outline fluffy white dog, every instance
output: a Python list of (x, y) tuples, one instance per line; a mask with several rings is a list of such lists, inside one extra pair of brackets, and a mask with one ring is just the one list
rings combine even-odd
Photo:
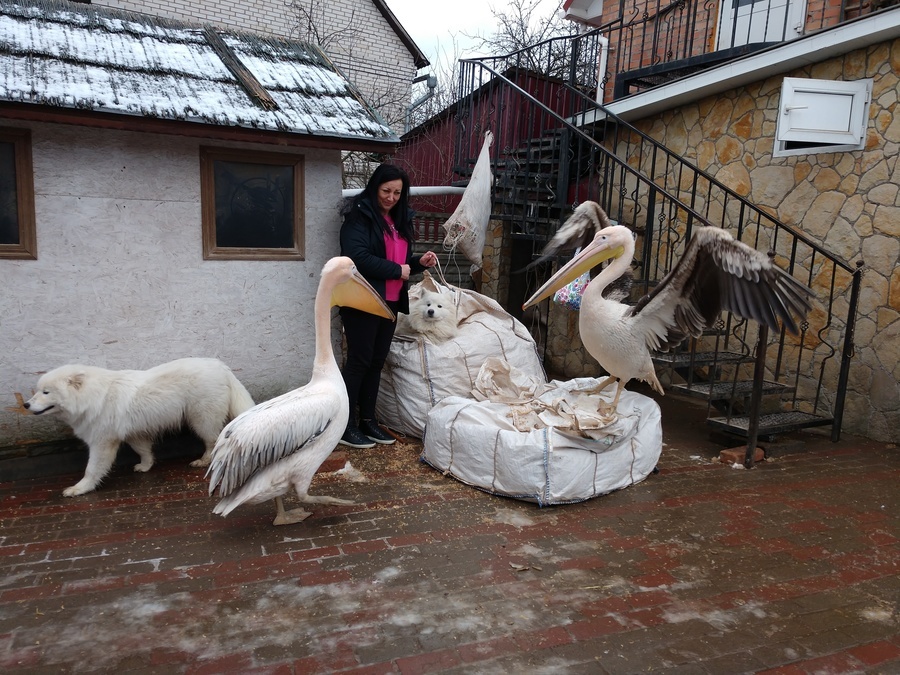
[(183, 358), (145, 370), (111, 370), (83, 365), (64, 365), (39, 377), (36, 394), (24, 404), (34, 414), (61, 413), (76, 435), (89, 446), (89, 458), (84, 477), (76, 484), (65, 489), (64, 496), (77, 496), (94, 490), (111, 468), (121, 443), (126, 441), (137, 453), (142, 461), (134, 466), (134, 471), (147, 472), (154, 463), (152, 448), (153, 440), (163, 432), (177, 430), (186, 424), (204, 441), (205, 455), (190, 464), (196, 467), (207, 466), (218, 435), (228, 421), (254, 405), (253, 399), (227, 365), (213, 358)]
[(402, 314), (398, 315), (396, 333), (403, 335), (421, 334), (434, 343), (441, 343), (458, 335), (457, 308), (452, 295), (448, 293), (435, 292), (422, 287), (418, 296), (410, 295), (410, 311), (408, 315)]

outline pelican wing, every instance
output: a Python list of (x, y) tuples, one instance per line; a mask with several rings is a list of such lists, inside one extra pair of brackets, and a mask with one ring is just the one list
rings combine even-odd
[(593, 239), (598, 230), (610, 226), (610, 222), (605, 212), (595, 201), (585, 201), (576, 208), (572, 214), (545, 246), (538, 258), (527, 265), (524, 269), (529, 269), (561, 254), (585, 248)]
[(348, 403), (332, 388), (310, 384), (259, 404), (239, 415), (223, 429), (214, 448), (207, 475), (210, 479), (209, 494), (219, 487), (221, 497), (225, 497), (243, 485), (259, 471), (289, 457), (301, 452), (323, 434), (336, 418), (336, 412), (344, 409)]
[(777, 331), (779, 319), (793, 334), (798, 332), (797, 320), (809, 311), (813, 291), (776, 266), (766, 255), (735, 239), (723, 229), (712, 227), (698, 227), (688, 243), (684, 255), (653, 291), (641, 299), (630, 312), (638, 329), (644, 333), (649, 348), (666, 350), (676, 345), (688, 336), (698, 337), (706, 327), (712, 324), (723, 309), (765, 325)]

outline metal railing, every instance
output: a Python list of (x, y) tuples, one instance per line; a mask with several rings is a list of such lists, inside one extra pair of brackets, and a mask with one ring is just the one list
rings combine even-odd
[(502, 57), (495, 61), (495, 68), (502, 73), (509, 65), (534, 70), (560, 79), (581, 90), (599, 92), (598, 101), (608, 102), (693, 73), (728, 60), (829, 28), (896, 4), (898, 0), (810, 0), (804, 4), (779, 0), (734, 1), (702, 0), (622, 0), (618, 3), (605, 3), (602, 25), (579, 36), (556, 38)]
[[(474, 165), (485, 130), (493, 131), (492, 159), (496, 177), (494, 214), (508, 222), (509, 244), (506, 260), (522, 260), (522, 246), (529, 247), (535, 255), (577, 204), (589, 199), (600, 203), (611, 218), (634, 229), (638, 236), (634, 273), (643, 292), (658, 282), (678, 259), (695, 225), (721, 226), (757, 250), (768, 250), (782, 268), (816, 291), (815, 306), (796, 337), (782, 330), (761, 340), (756, 324), (725, 314), (714, 337), (694, 341), (677, 371), (689, 382), (697, 377), (710, 386), (732, 382), (733, 395), (727, 400), (727, 418), (746, 410), (747, 392), (737, 384), (753, 376), (755, 354), (768, 352), (764, 365), (765, 378), (781, 392), (779, 406), (814, 419), (802, 425), (831, 424), (833, 440), (839, 438), (850, 363), (861, 270), (831, 254), (804, 233), (782, 223), (709, 174), (601, 107), (606, 119), (589, 128), (575, 123), (599, 108), (593, 96), (564, 79), (535, 72), (553, 72), (552, 63), (541, 60), (557, 58), (559, 45), (542, 44), (512, 55), (460, 61), (460, 98), (456, 111), (455, 161), (460, 172)], [(517, 290), (513, 265), (501, 263), (499, 274), (509, 276), (507, 304), (511, 311), (544, 280), (531, 274)], [(760, 420), (748, 420), (747, 435), (755, 439)], [(575, 41), (567, 47), (575, 54)]]

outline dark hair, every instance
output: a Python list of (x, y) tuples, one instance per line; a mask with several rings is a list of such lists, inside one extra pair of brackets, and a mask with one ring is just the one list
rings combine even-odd
[(367, 201), (374, 209), (381, 227), (385, 232), (389, 229), (378, 208), (378, 190), (382, 184), (399, 179), (402, 183), (400, 198), (390, 211), (390, 215), (399, 234), (410, 243), (413, 239), (413, 223), (411, 223), (409, 201), (410, 181), (406, 171), (395, 165), (383, 163), (378, 166), (370, 177), (364, 190), (358, 195), (350, 199), (343, 209), (345, 214), (354, 209), (363, 201)]

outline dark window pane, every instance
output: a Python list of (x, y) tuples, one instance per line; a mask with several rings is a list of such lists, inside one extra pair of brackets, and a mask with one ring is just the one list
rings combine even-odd
[(19, 230), (18, 199), (16, 181), (15, 148), (14, 143), (0, 142), (0, 244), (19, 244)]
[(216, 231), (216, 247), (294, 248), (294, 170), (292, 166), (284, 166), (216, 160), (214, 164)]

